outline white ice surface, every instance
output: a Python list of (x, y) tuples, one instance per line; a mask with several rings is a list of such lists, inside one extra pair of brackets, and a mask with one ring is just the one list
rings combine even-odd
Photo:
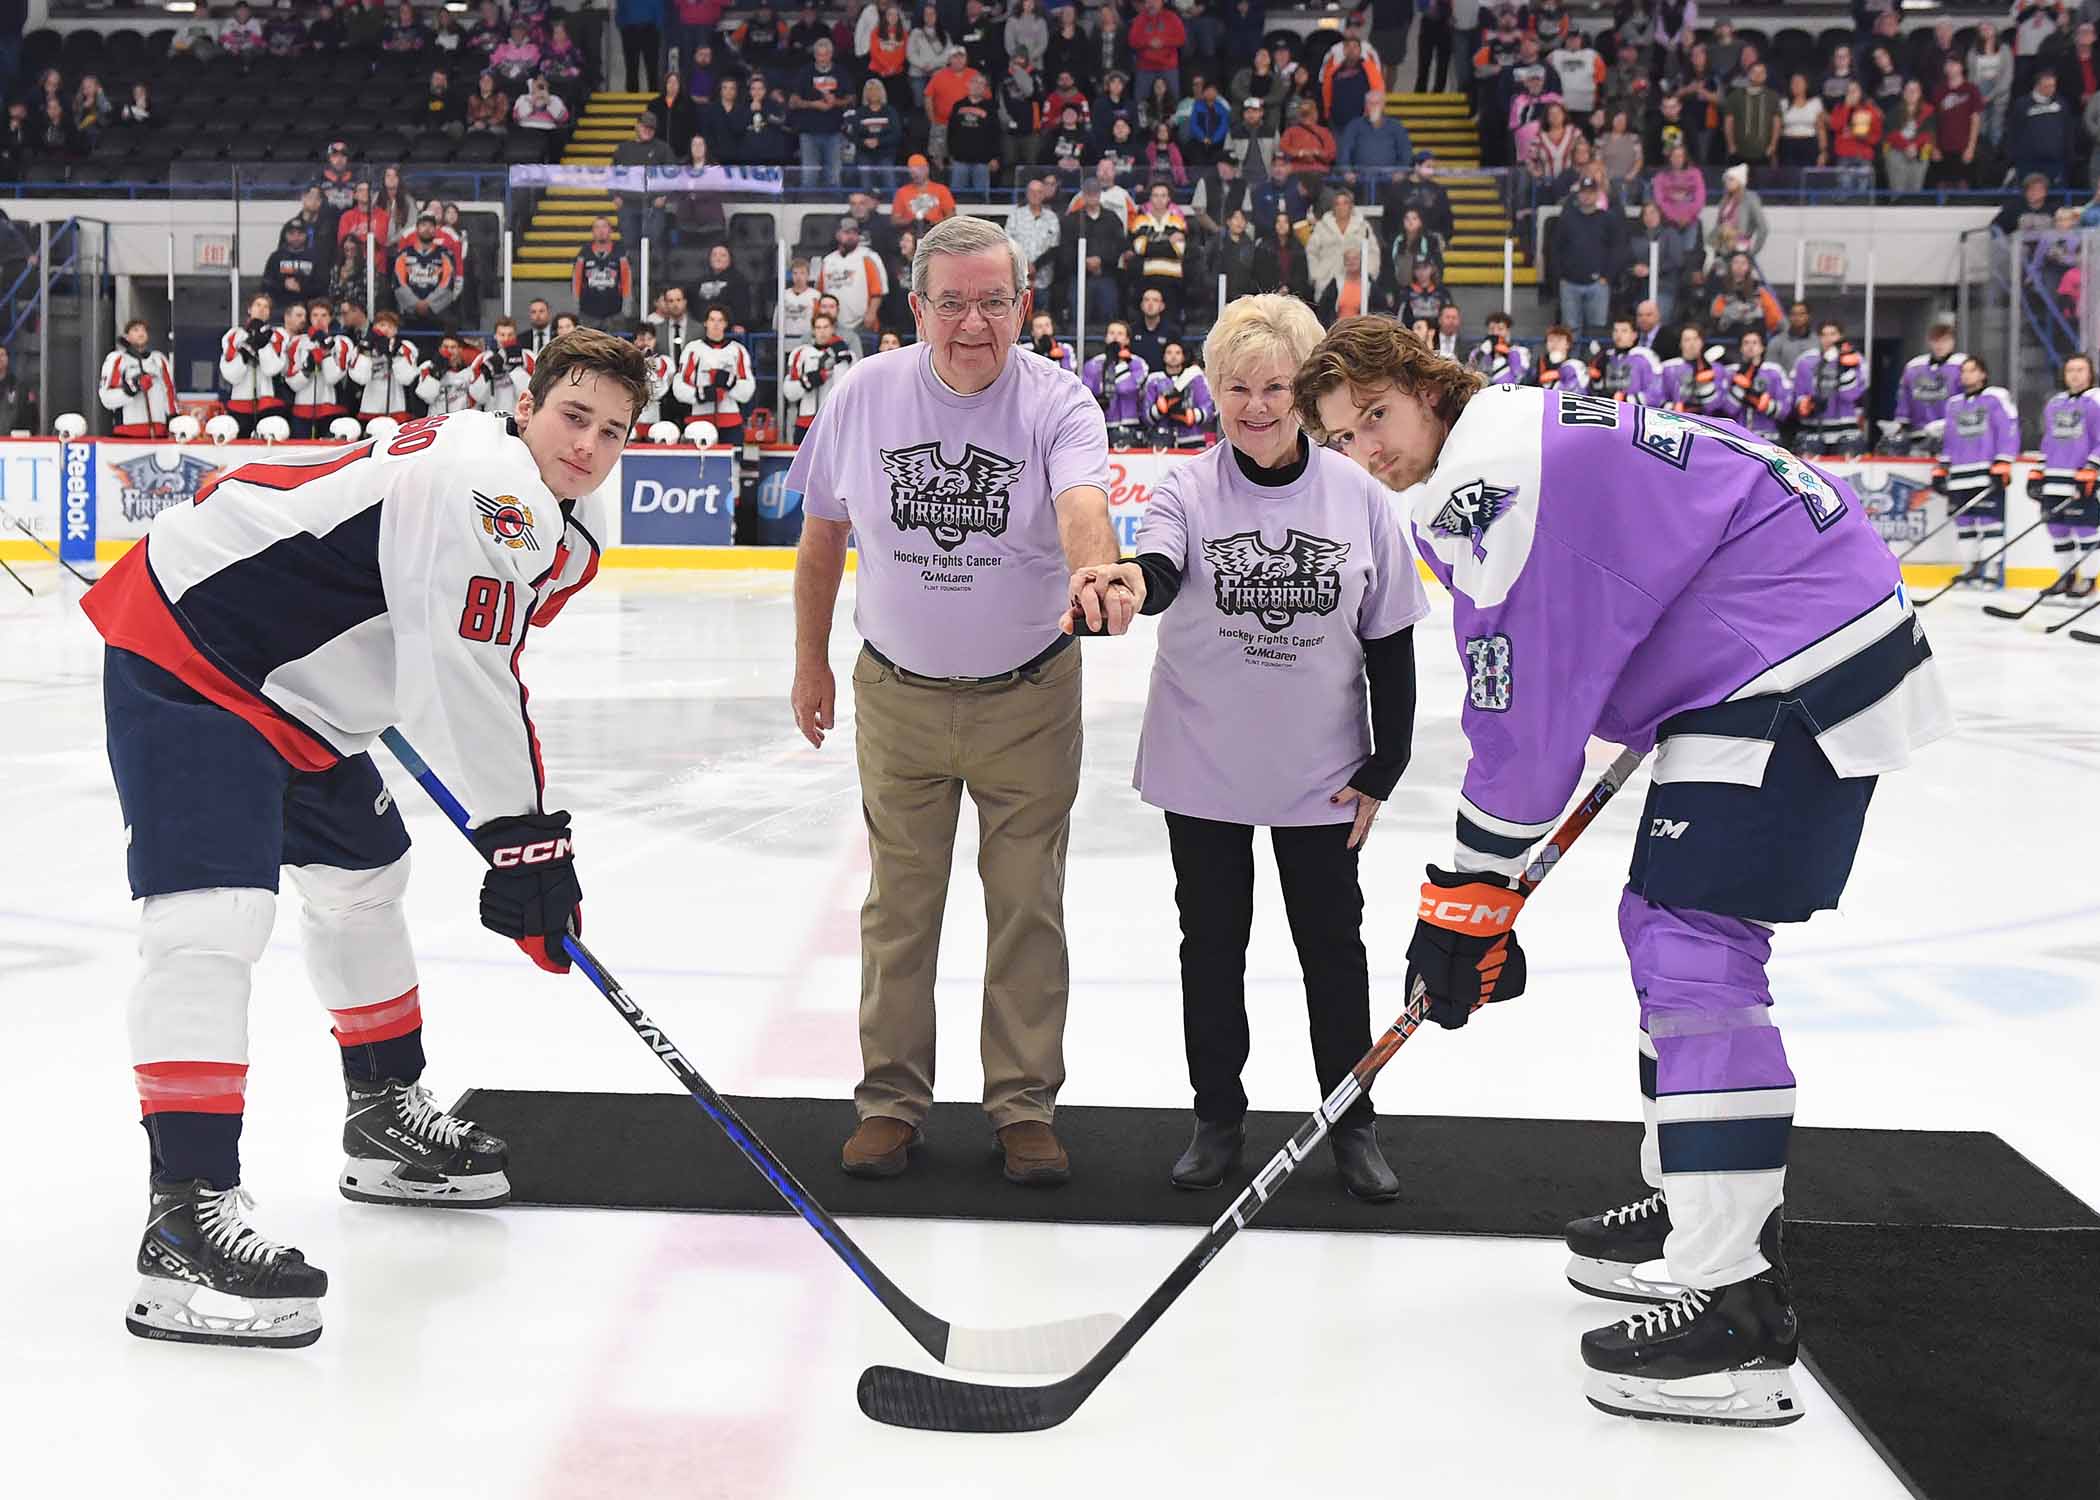
[[(303, 1354), (200, 1350), (133, 1341), (119, 1323), (142, 1213), (144, 1160), (122, 1024), (135, 947), (118, 818), (101, 745), (99, 646), (52, 567), (24, 567), (42, 600), (0, 590), (0, 768), (11, 848), (0, 883), (0, 1018), (10, 1063), (3, 1124), (16, 1159), (0, 1220), (0, 1273), (14, 1293), (0, 1367), (9, 1488), (25, 1494), (651, 1496), (1112, 1494), (1305, 1495), (1339, 1490), (1485, 1496), (1899, 1496), (1901, 1488), (1810, 1380), (1807, 1421), (1755, 1435), (1613, 1421), (1583, 1404), (1576, 1337), (1613, 1310), (1567, 1290), (1551, 1243), (1255, 1232), (1238, 1239), (1069, 1426), (1034, 1438), (958, 1438), (891, 1431), (859, 1416), (852, 1386), (865, 1363), (924, 1360), (799, 1220), (544, 1211), (453, 1214), (349, 1205), (334, 1194), (341, 1103), (334, 1052), (286, 916), (257, 975), (245, 1164), (261, 1224), (331, 1271), (325, 1337)], [(721, 1089), (841, 1096), (856, 1077), (856, 914), (866, 875), (848, 719), (822, 752), (801, 745), (785, 709), (791, 621), (786, 574), (603, 574), (526, 660), (556, 803), (575, 811), (591, 944)], [(1844, 911), (1782, 934), (1772, 977), (1807, 1125), (1992, 1129), (2088, 1201), (2100, 1201), (2100, 1116), (2089, 1072), (2100, 1047), (2100, 899), (2089, 854), (2100, 747), (2100, 650), (1985, 619), (1959, 595), (1927, 613), (1963, 728), (1879, 791)], [(1088, 745), (1067, 896), (1074, 965), (1067, 1102), (1185, 1104), (1170, 876), (1161, 821), (1127, 787), (1151, 650), (1148, 626), (1134, 640), (1087, 644)], [(1524, 915), (1532, 993), (1457, 1035), (1424, 1033), (1377, 1086), (1385, 1111), (1635, 1119), (1634, 1010), (1612, 921), (1642, 783), (1636, 782)], [(448, 1100), (467, 1085), (667, 1091), (671, 1082), (582, 981), (545, 978), (475, 924), (473, 856), (398, 774), (393, 780), (418, 842), (411, 898), (436, 1091)], [(861, 1220), (851, 1229), (901, 1285), (956, 1322), (996, 1325), (1134, 1308), (1191, 1243), (1190, 1231)], [(1452, 711), (1461, 689), (1441, 613), (1424, 626), (1418, 757), (1365, 856), (1377, 1025), (1396, 1007), (1419, 867), (1447, 857), (1461, 748)], [(1315, 1103), (1296, 965), (1265, 853), (1249, 969), (1255, 1045), (1246, 1083), (1256, 1108), (1307, 1110)], [(968, 808), (943, 946), (941, 1097), (973, 1099), (983, 929)], [(842, 686), (853, 647), (849, 587), (834, 652)]]

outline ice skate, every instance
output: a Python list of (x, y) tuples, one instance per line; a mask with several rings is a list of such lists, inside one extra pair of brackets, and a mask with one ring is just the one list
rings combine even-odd
[(444, 1113), (421, 1085), (386, 1081), (371, 1084), (347, 1081), (348, 1107), (343, 1139), (347, 1159), (338, 1184), (344, 1197), (359, 1202), (450, 1207), (494, 1207), (510, 1200), (506, 1144), (473, 1123)]
[(1565, 1274), (1570, 1284), (1580, 1291), (1606, 1299), (1646, 1303), (1665, 1303), (1676, 1299), (1686, 1290), (1669, 1279), (1662, 1248), (1672, 1225), (1664, 1195), (1659, 1189), (1636, 1202), (1568, 1223), (1564, 1238), (1570, 1252)]
[(327, 1273), (307, 1263), (299, 1251), (267, 1239), (242, 1220), (254, 1201), (240, 1188), (217, 1192), (201, 1181), (156, 1183), (152, 1187), (148, 1223), (136, 1258), (142, 1279), (126, 1313), (126, 1327), (136, 1336), (149, 1339), (241, 1346), (295, 1348), (313, 1344), (323, 1328), (317, 1303), (327, 1290)]
[(1688, 1289), (1677, 1300), (1583, 1335), (1582, 1355), (1590, 1370), (1584, 1393), (1592, 1405), (1613, 1415), (1711, 1425), (1775, 1426), (1797, 1421), (1804, 1412), (1791, 1375), (1797, 1352), (1798, 1323), (1782, 1276), (1771, 1270), (1715, 1290)]

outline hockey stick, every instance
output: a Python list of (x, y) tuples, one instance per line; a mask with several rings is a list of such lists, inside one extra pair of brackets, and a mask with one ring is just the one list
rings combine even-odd
[[(1020, 1328), (976, 1329), (955, 1326), (925, 1310), (901, 1291), (871, 1260), (644, 1012), (576, 936), (564, 936), (563, 951), (672, 1073), (701, 1109), (927, 1352), (944, 1364), (981, 1371), (1030, 1374), (1061, 1373), (1079, 1366), (1116, 1332), (1121, 1320), (1107, 1313)], [(383, 732), (381, 740), (463, 834), (469, 831), (468, 813), (396, 728)]]
[(1953, 510), (1937, 525), (1931, 528), (1908, 547), (1896, 555), (1899, 561), (1908, 557), (1949, 526), (1953, 525), (1969, 510), (1993, 494), (1992, 486), (1980, 490), (1968, 501)]
[[(2080, 620), (2100, 606), (2100, 599), (2087, 605), (2076, 613), (2046, 628), (2045, 634), (2054, 634), (2076, 624)], [(2089, 632), (2072, 630), (2074, 638), (2090, 641), (2092, 637)]]
[(36, 592), (4, 559), (0, 559), (0, 569), (4, 569), (11, 578), (32, 598), (37, 597)]
[(2084, 561), (2082, 557), (2065, 570), (2030, 602), (2016, 611), (1999, 605), (1987, 604), (1982, 607), (1984, 613), (1995, 618), (2016, 621), (2024, 618), (2048, 599), (2056, 596), (2055, 591), (2073, 578)]
[(2021, 540), (2046, 525), (2077, 500), (2075, 496), (2064, 499), (2044, 513), (2038, 520), (2005, 541), (1997, 550), (1969, 565), (1968, 570), (1962, 570), (1959, 564), (1954, 578), (1933, 593), (1913, 602), (1913, 608), (1923, 607), (1951, 591), (1962, 578), (2007, 555)]
[[(1375, 1077), (1427, 1018), (1427, 997), (1418, 981), (1404, 1012), (1281, 1149), (1266, 1163), (1174, 1270), (1098, 1353), (1073, 1375), (1048, 1385), (1016, 1387), (973, 1384), (882, 1365), (864, 1370), (856, 1394), (863, 1414), (888, 1425), (936, 1431), (987, 1433), (1039, 1431), (1068, 1420), (1203, 1270), (1282, 1188), (1316, 1143), (1370, 1085)], [(1534, 856), (1517, 886), (1528, 896), (1637, 769), (1643, 756), (1629, 750), (1619, 755)]]
[(0, 514), (4, 514), (9, 522), (26, 535), (77, 579), (91, 587), (98, 579), (82, 573), (17, 517), (1, 509)]

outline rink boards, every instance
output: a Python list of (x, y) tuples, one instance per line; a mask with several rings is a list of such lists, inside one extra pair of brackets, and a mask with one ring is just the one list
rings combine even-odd
[[(117, 439), (0, 439), (0, 506), (75, 562), (112, 558), (145, 533), (155, 515), (175, 505), (191, 503), (210, 475), (261, 455), (270, 446), (257, 442), (182, 445)], [(722, 568), (785, 566), (801, 528), (800, 498), (785, 483), (794, 449), (775, 445), (756, 450), (757, 547), (733, 548), (735, 498), (745, 483), (746, 449), (631, 446), (599, 495), (610, 519), (606, 560), (609, 565)], [(1847, 480), (1857, 492), (1872, 524), (1900, 552), (1946, 518), (1947, 498), (1931, 490), (1929, 459), (1828, 459), (1821, 466)], [(1123, 547), (1133, 549), (1151, 493), (1170, 467), (1193, 454), (1117, 449), (1110, 457), (1110, 506)], [(2007, 581), (2014, 587), (2040, 587), (2057, 573), (2046, 532), (2038, 531), (2013, 547)], [(2041, 507), (2026, 495), (2027, 480), (2039, 463), (2016, 460), (2008, 501), (2008, 536), (2038, 520)], [(1923, 569), (1913, 581), (1929, 581), (1956, 561), (1952, 529), (1928, 541), (1908, 562)], [(0, 535), (0, 558), (41, 556), (40, 549), (10, 523)]]

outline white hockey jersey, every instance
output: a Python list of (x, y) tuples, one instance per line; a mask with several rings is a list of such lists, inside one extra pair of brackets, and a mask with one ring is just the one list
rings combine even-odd
[(409, 395), (418, 377), (418, 355), (414, 342), (396, 337), (391, 359), (377, 359), (368, 343), (359, 348), (348, 371), (351, 382), (363, 389), (355, 414), (362, 418), (389, 416), (398, 420), (407, 416)]
[(670, 389), (675, 373), (668, 355), (658, 353), (646, 357), (649, 380), (649, 397), (636, 419), (635, 430), (646, 437), (648, 427), (662, 419), (661, 402)]
[(286, 335), (281, 327), (259, 329), (252, 337), (248, 325), (238, 325), (225, 332), (220, 345), (219, 374), (230, 390), (225, 405), (229, 411), (246, 415), (281, 409), (283, 402), (277, 390), (277, 381), (284, 375), (287, 364)]
[(431, 414), (447, 414), (480, 409), (471, 389), (471, 364), (452, 369), (436, 358), (423, 362), (418, 368), (414, 392)]
[(516, 411), (517, 399), (528, 390), (536, 362), (535, 355), (515, 345), (507, 351), (507, 368), (499, 375), (494, 372), (489, 349), (477, 354), (468, 366), (470, 395), (477, 409), (494, 414), (507, 415)]
[(166, 436), (174, 409), (175, 383), (171, 361), (165, 353), (150, 351), (142, 357), (132, 354), (128, 348), (119, 348), (108, 355), (103, 363), (98, 388), (99, 402), (115, 415), (114, 435), (121, 437), (158, 438)]
[(109, 644), (145, 657), (254, 726), (293, 767), (317, 771), (364, 750), (388, 726), (398, 725), (459, 797), (474, 822), (542, 810), (543, 771), (517, 663), (533, 626), (546, 624), (597, 569), (596, 523), (582, 514), (594, 501), (556, 502), (509, 419), (467, 412), (417, 419), (389, 438), (266, 458), (211, 476), (192, 505), (172, 506), (83, 599), (82, 608)]
[(346, 336), (334, 332), (319, 337), (304, 332), (290, 340), (284, 382), (291, 392), (294, 417), (323, 421), (344, 414), (346, 409), (338, 391), (355, 356), (355, 344)]
[(795, 431), (806, 431), (831, 395), (859, 358), (859, 347), (853, 340), (836, 339), (821, 347), (812, 342), (800, 345), (789, 354), (782, 392), (793, 405)]
[(684, 360), (671, 388), (673, 396), (690, 407), (691, 419), (705, 419), (725, 434), (742, 431), (742, 406), (753, 398), (756, 388), (755, 375), (748, 352), (740, 342), (732, 338), (713, 345), (704, 338), (687, 345)]

